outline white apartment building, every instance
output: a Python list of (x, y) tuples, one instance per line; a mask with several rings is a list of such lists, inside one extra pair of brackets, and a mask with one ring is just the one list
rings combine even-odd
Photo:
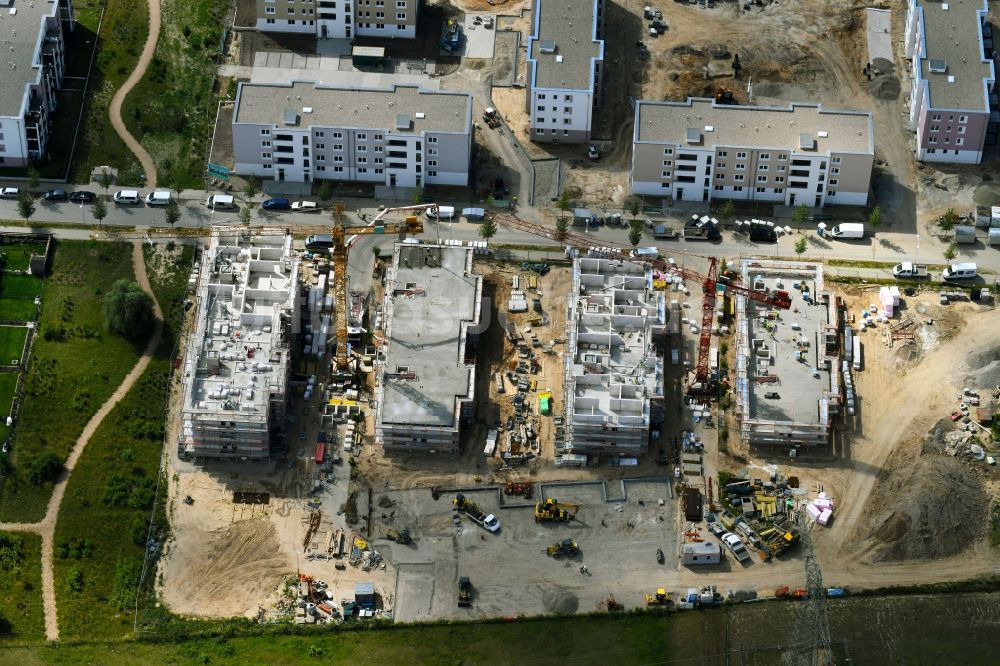
[(256, 0), (257, 16), (256, 26), (259, 31), (314, 34), (319, 38), (352, 39), (356, 37), (382, 37), (392, 39), (413, 39), (416, 35), (416, 27), (420, 0)]
[(604, 0), (535, 0), (533, 11), (533, 32), (528, 41), (528, 81), (525, 93), (525, 109), (529, 116), (532, 140), (538, 142), (586, 143), (590, 140), (594, 108), (600, 102), (604, 43), (602, 39), (604, 16)]
[(253, 235), (229, 228), (215, 227), (202, 261), (196, 290), (197, 308), (196, 326), (189, 336), (183, 362), (184, 382), (179, 451), (183, 455), (195, 458), (258, 460), (268, 459), (272, 435), (284, 427), (290, 369), (291, 344), (299, 330), (299, 258), (291, 252), (292, 236), (277, 230), (256, 230)]
[(709, 201), (715, 198), (764, 201), (794, 206), (820, 207), (834, 204), (863, 205), (867, 203), (874, 156), (874, 126), (870, 112), (825, 110), (820, 105), (792, 104), (787, 107), (724, 106), (706, 98), (690, 98), (685, 102), (636, 102), (630, 187), (635, 194), (668, 197), (678, 201)]
[(47, 156), (52, 115), (58, 107), (57, 91), (62, 85), (65, 68), (65, 36), (75, 28), (73, 0), (0, 0), (0, 30), (5, 60), (0, 82), (0, 167), (22, 167)]
[(308, 182), (318, 179), (374, 183), (394, 187), (422, 187), (426, 185), (468, 185), (472, 141), (472, 102), (470, 94), (421, 90), (417, 87), (399, 85), (385, 89), (340, 88), (297, 81), (287, 84), (240, 83), (233, 118), (233, 143), (236, 173), (283, 181)]

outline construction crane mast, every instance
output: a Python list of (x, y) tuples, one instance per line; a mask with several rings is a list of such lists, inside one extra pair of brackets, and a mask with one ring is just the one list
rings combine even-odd
[[(712, 322), (719, 284), (723, 284), (726, 292), (746, 297), (756, 302), (783, 309), (791, 308), (791, 299), (787, 291), (758, 291), (736, 283), (732, 280), (720, 280), (717, 258), (683, 252), (676, 253), (709, 260), (709, 272), (705, 275), (685, 267), (679, 267), (659, 258), (632, 256), (628, 248), (601, 240), (601, 249), (620, 258), (647, 264), (662, 272), (680, 274), (684, 279), (699, 283), (703, 290), (703, 314), (695, 376), (689, 387), (689, 392), (710, 395), (714, 394), (714, 385), (710, 373), (710, 353)], [(586, 250), (594, 248), (597, 243), (593, 238), (546, 228), (522, 220), (511, 214), (494, 214), (494, 220), (499, 224)]]
[[(338, 372), (345, 372), (349, 369), (347, 281), (349, 249), (356, 238), (347, 239), (348, 235), (358, 236), (376, 234), (397, 233), (402, 236), (408, 233), (417, 234), (423, 232), (423, 224), (417, 214), (437, 204), (425, 204), (403, 207), (386, 208), (380, 211), (367, 226), (347, 226), (343, 204), (337, 204), (333, 211), (334, 223), (331, 233), (332, 240), (331, 257), (333, 268), (333, 291), (335, 300), (336, 346), (334, 360)], [(393, 213), (404, 213), (408, 214), (404, 221), (386, 224), (382, 221), (384, 217)]]

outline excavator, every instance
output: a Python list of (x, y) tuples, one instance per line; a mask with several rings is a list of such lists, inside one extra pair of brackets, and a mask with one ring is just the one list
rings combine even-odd
[(567, 522), (574, 519), (580, 508), (578, 505), (566, 503), (559, 503), (555, 499), (549, 498), (536, 504), (534, 514), (536, 522)]
[(659, 606), (668, 604), (670, 600), (665, 588), (658, 588), (654, 594), (645, 594), (645, 600), (648, 606)]
[(412, 537), (410, 531), (407, 529), (398, 530), (391, 528), (387, 530), (386, 537), (389, 540), (404, 545), (412, 542)]
[(551, 557), (558, 558), (563, 556), (572, 557), (579, 553), (580, 549), (576, 541), (568, 538), (554, 544), (548, 546), (546, 550), (546, 554)]

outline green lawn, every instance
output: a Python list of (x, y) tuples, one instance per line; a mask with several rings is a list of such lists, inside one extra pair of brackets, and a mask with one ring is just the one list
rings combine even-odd
[[(57, 524), (55, 574), (60, 613), (61, 638), (72, 640), (119, 639), (132, 634), (133, 608), (160, 460), (170, 367), (170, 354), (174, 346), (176, 326), (167, 326), (158, 354), (135, 387), (112, 412), (93, 436), (71, 478)], [(146, 247), (147, 271), (161, 308), (168, 313), (167, 320), (176, 322), (181, 311), (192, 257), (192, 249), (187, 246), (166, 258)]]
[[(28, 331), (28, 327), (0, 326), (0, 365), (7, 364), (15, 365), (11, 361), (15, 360), (20, 361)], [(0, 396), (4, 395), (0, 390)]]
[(226, 5), (212, 0), (161, 0), (163, 19), (156, 53), (144, 77), (126, 99), (122, 114), (130, 130), (150, 153), (157, 165), (159, 183), (177, 188), (203, 186), (206, 156), (217, 106), (213, 86), (222, 30), (223, 16)]
[(0, 255), (5, 261), (5, 269), (11, 271), (28, 270), (29, 266), (29, 259), (32, 254), (43, 254), (45, 250), (45, 243), (11, 243), (0, 245)]
[[(41, 594), (41, 537), (31, 534), (0, 532), (0, 635), (6, 642), (37, 643), (44, 640), (44, 621)], [(5, 660), (0, 651), (0, 662)]]
[(37, 313), (37, 307), (34, 303), (34, 299), (12, 298), (6, 298), (0, 297), (0, 319), (12, 321), (33, 321)]
[(3, 274), (0, 278), (0, 294), (5, 298), (12, 298), (33, 299), (41, 294), (42, 290), (42, 280), (31, 275), (11, 274)]
[(118, 278), (134, 279), (130, 244), (87, 241), (62, 241), (56, 247), (50, 276), (47, 281), (37, 337), (28, 366), (25, 381), (25, 400), (20, 410), (12, 453), (14, 470), (4, 480), (0, 492), (0, 520), (34, 521), (43, 517), (52, 484), (34, 485), (29, 482), (25, 471), (32, 461), (42, 454), (52, 452), (64, 459), (86, 423), (136, 362), (141, 348), (106, 332), (101, 307), (101, 295)]

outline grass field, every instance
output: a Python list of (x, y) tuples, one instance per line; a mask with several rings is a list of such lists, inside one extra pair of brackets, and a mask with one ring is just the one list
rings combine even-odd
[(45, 243), (9, 243), (11, 244), (0, 245), (0, 254), (5, 259), (4, 268), (9, 271), (28, 270), (29, 266), (29, 259), (32, 254), (43, 254), (45, 250)]
[(42, 281), (38, 278), (29, 275), (11, 274), (3, 274), (0, 278), (0, 295), (5, 298), (12, 298), (33, 299), (41, 294), (42, 290)]
[(0, 326), (0, 364), (13, 364), (10, 362), (21, 358), (28, 332), (28, 327), (6, 326)]
[(134, 279), (130, 244), (63, 241), (57, 245), (46, 289), (36, 340), (25, 378), (25, 401), (20, 410), (12, 452), (14, 469), (0, 488), (0, 520), (34, 521), (43, 517), (52, 484), (34, 485), (29, 482), (25, 471), (32, 460), (50, 451), (63, 460), (85, 424), (120, 382), (138, 358), (139, 349), (121, 338), (105, 333), (100, 297), (106, 288), (118, 278)]
[[(94, 435), (69, 482), (56, 530), (55, 580), (59, 602), (61, 637), (69, 640), (119, 639), (132, 634), (132, 615), (162, 447), (170, 362), (177, 326), (167, 326), (158, 353), (134, 389), (114, 409)], [(147, 248), (147, 268), (154, 291), (169, 321), (178, 321), (192, 259), (192, 248), (186, 247), (167, 261)]]
[[(41, 642), (44, 638), (44, 622), (41, 598), (41, 539), (38, 535), (0, 532), (0, 637), (6, 641), (27, 642)], [(0, 649), (0, 661), (4, 660)]]
[(34, 304), (34, 299), (8, 298), (0, 297), (0, 319), (12, 321), (33, 321), (36, 316), (38, 307)]

